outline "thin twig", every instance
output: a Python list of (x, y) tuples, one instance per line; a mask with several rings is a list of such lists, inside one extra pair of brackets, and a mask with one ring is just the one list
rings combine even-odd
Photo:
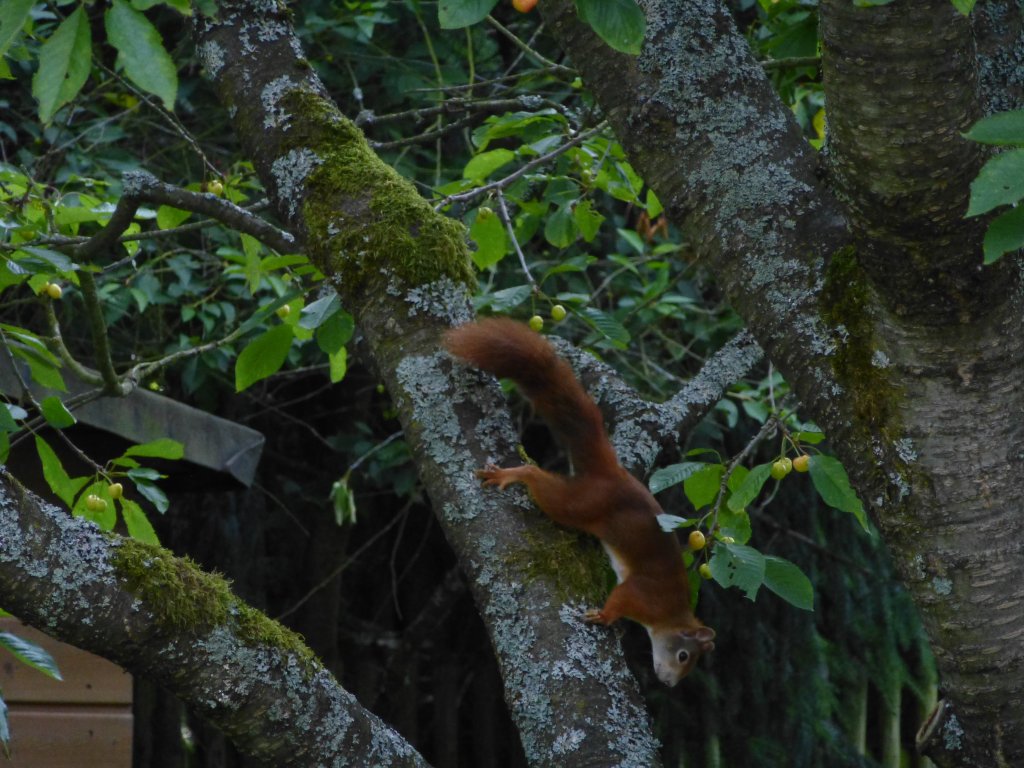
[(821, 64), (821, 56), (808, 56), (806, 57), (794, 57), (779, 59), (772, 59), (759, 62), (762, 68), (767, 71), (789, 68), (810, 67), (810, 66), (817, 67)]
[(79, 271), (79, 285), (83, 299), (94, 348), (95, 357), (106, 393), (112, 396), (125, 395), (113, 364), (103, 311), (93, 273), (87, 268)]
[(47, 297), (43, 297), (43, 309), (50, 336), (44, 340), (51, 351), (55, 351), (64, 363), (73, 373), (77, 377), (84, 382), (93, 386), (103, 386), (104, 382), (102, 376), (87, 368), (74, 358), (64, 342), (58, 319), (54, 310), (53, 301)]
[(372, 536), (360, 547), (354, 552), (343, 560), (335, 569), (290, 607), (273, 618), (279, 622), (296, 611), (318, 592), (329, 584), (353, 563), (357, 560), (359, 556), (387, 532), (407, 514), (413, 503), (413, 499), (409, 499), (401, 510), (379, 531)]
[(134, 96), (151, 108), (167, 122), (183, 140), (187, 142), (209, 171), (215, 176), (219, 176), (220, 172), (211, 162), (203, 151), (199, 143), (173, 113), (167, 110), (161, 105), (154, 102), (150, 95), (135, 86), (120, 74), (106, 66), (98, 57), (94, 56), (93, 61), (100, 69), (119, 82), (123, 87), (132, 92)]
[(549, 152), (530, 161), (508, 176), (486, 185), (469, 190), (465, 192), (447, 196), (434, 205), (436, 211), (454, 202), (466, 202), (488, 194), (495, 190), (503, 189), (535, 169), (550, 162), (557, 157), (603, 131), (607, 126), (606, 120), (591, 129), (579, 134), (564, 144)]
[(548, 74), (552, 74), (560, 70), (567, 69), (562, 65), (555, 64), (549, 67), (544, 67), (517, 73), (512, 73), (491, 79), (478, 81), (474, 83), (466, 83), (437, 86), (430, 86), (412, 89), (410, 93), (423, 93), (441, 91), (454, 91), (471, 90), (478, 87), (496, 85), (510, 81)]
[(529, 269), (526, 259), (515, 235), (511, 220), (506, 205), (503, 192), (499, 189), (496, 195), (499, 207), (499, 214), (513, 245), (515, 251), (519, 259), (522, 268), (527, 278), (535, 293), (540, 290)]
[(772, 432), (776, 430), (778, 421), (775, 416), (770, 416), (760, 430), (728, 464), (721, 480), (718, 494), (713, 509), (702, 517), (700, 522), (702, 526), (709, 516), (712, 522), (705, 527), (713, 533), (717, 528), (720, 509), (728, 490), (728, 482), (733, 472), (761, 441), (770, 436)]
[(525, 43), (517, 36), (499, 22), (493, 16), (487, 15), (486, 21), (528, 56), (549, 69), (560, 74), (576, 76), (576, 72), (570, 68), (556, 63), (548, 59)]

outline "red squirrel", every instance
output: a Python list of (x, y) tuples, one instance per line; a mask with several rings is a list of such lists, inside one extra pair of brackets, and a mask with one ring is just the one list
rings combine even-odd
[(663, 511), (648, 489), (619, 464), (598, 407), (548, 341), (522, 324), (506, 318), (489, 318), (453, 329), (445, 335), (445, 346), (455, 356), (497, 376), (514, 380), (568, 451), (576, 473), (569, 477), (530, 465), (502, 469), (490, 464), (476, 473), (486, 485), (502, 488), (514, 483), (523, 483), (540, 509), (555, 522), (596, 536), (603, 544), (619, 581), (602, 608), (589, 610), (583, 615), (586, 622), (608, 625), (625, 616), (645, 626), (651, 639), (656, 676), (666, 685), (673, 686), (690, 672), (702, 653), (713, 651), (715, 632), (696, 619), (690, 604), (690, 592), (680, 544), (675, 534), (663, 531), (656, 518)]

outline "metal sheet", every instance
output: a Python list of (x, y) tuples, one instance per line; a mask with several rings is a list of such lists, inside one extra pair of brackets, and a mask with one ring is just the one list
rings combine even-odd
[[(139, 388), (124, 398), (103, 397), (74, 410), (74, 415), (84, 424), (116, 435), (134, 443), (142, 443), (168, 436), (184, 445), (184, 459), (199, 466), (228, 474), (247, 487), (252, 483), (266, 438), (260, 432), (177, 401), (158, 393)], [(42, 387), (32, 381), (27, 366), (19, 361), (20, 372), (37, 400), (53, 395), (65, 396), (89, 392), (92, 388), (66, 371), (61, 371), (69, 392), (62, 393)], [(21, 386), (6, 355), (0, 355), (0, 391), (15, 399), (21, 394)]]

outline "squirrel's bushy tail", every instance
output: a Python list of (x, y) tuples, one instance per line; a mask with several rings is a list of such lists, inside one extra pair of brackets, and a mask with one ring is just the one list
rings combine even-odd
[(455, 356), (499, 377), (512, 379), (530, 400), (556, 436), (567, 447), (577, 473), (601, 474), (613, 472), (618, 463), (604, 428), (602, 414), (576, 378), (569, 364), (560, 357), (546, 339), (523, 324), (507, 318), (488, 318), (453, 329), (445, 335), (445, 346)]

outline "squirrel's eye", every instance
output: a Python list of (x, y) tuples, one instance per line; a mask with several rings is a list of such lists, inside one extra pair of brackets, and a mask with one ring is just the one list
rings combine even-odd
[(684, 664), (689, 660), (689, 655), (688, 651), (684, 650), (680, 650), (677, 654), (677, 660), (679, 664)]

